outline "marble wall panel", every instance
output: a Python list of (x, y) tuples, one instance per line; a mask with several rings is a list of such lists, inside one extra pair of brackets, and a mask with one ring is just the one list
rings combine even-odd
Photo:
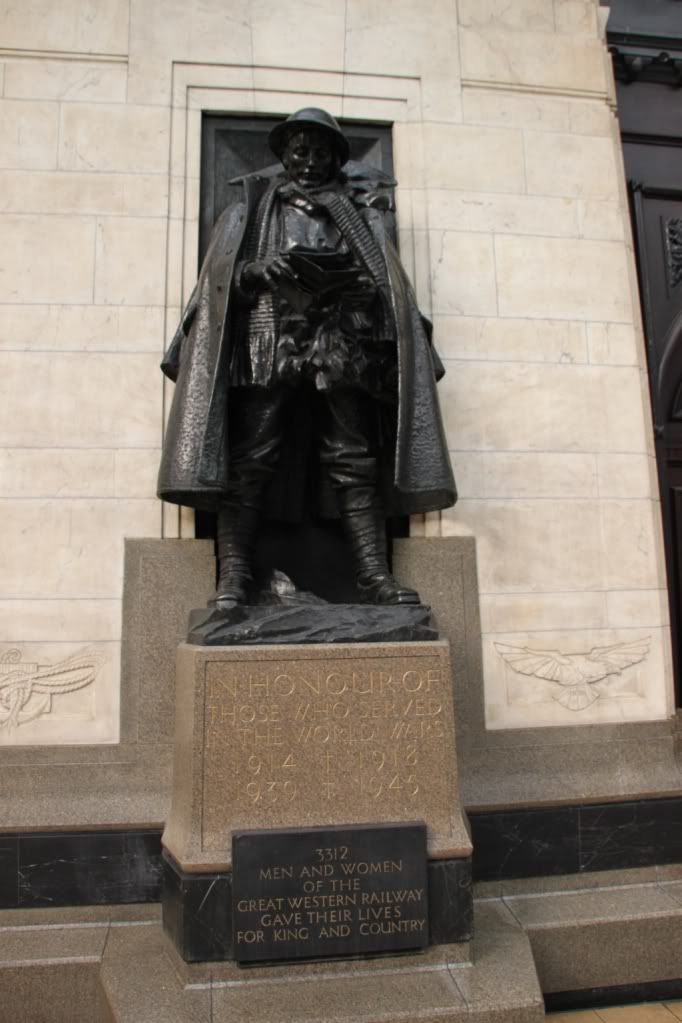
[(161, 452), (160, 447), (148, 449), (140, 449), (134, 448), (117, 450), (114, 455), (114, 493), (117, 498), (153, 498), (156, 494), (156, 486)]
[(114, 450), (95, 450), (71, 448), (0, 448), (0, 491), (4, 497), (66, 497), (113, 496), (115, 455)]
[(549, 499), (483, 500), (466, 499), (459, 501), (455, 509), (442, 512), (443, 535), (450, 535), (450, 523), (464, 523), (476, 535), (480, 590), (482, 594), (513, 592), (535, 593), (563, 591), (586, 591), (603, 589), (604, 568), (601, 532), (600, 503), (596, 500), (559, 500)]
[[(347, 71), (421, 76), (421, 119), (436, 121), (461, 121), (461, 101), (459, 85), (459, 71), (456, 9), (446, 0), (439, 0), (419, 8), (410, 0), (399, 0), (391, 5), (391, 16), (388, 20), (381, 4), (368, 4), (363, 0), (349, 0), (346, 10), (344, 62)], [(362, 116), (359, 103), (357, 115)]]
[(75, 643), (83, 644), (91, 642), (117, 642), (120, 634), (121, 614), (120, 601), (115, 599), (0, 599), (0, 619), (3, 624), (2, 645), (6, 646), (10, 643), (27, 643), (53, 641), (66, 634)]
[(394, 169), (394, 174), (398, 181), (401, 189), (422, 189), (424, 185), (424, 154), (423, 125), (418, 122), (398, 122), (393, 125), (392, 130)]
[(429, 225), (427, 202), (428, 192), (421, 189), (409, 189), (399, 186), (396, 192), (396, 214), (400, 232), (407, 234), (416, 230), (427, 230)]
[(141, 56), (145, 62), (157, 55), (176, 60), (213, 63), (252, 63), (251, 27), (249, 21), (250, 3), (246, 0), (205, 0), (200, 4), (189, 4), (184, 0), (130, 0), (130, 54)]
[(59, 141), (59, 168), (63, 170), (88, 171), (114, 171), (128, 173), (168, 173), (169, 112), (158, 107), (127, 104), (107, 106), (106, 111), (98, 104), (70, 103), (61, 105)]
[(634, 327), (630, 324), (614, 323), (587, 323), (586, 328), (589, 361), (594, 364), (611, 365), (637, 365), (640, 361), (637, 340)]
[(576, 134), (614, 136), (614, 127), (617, 131), (616, 116), (611, 105), (604, 100), (595, 101), (589, 100), (577, 100), (569, 103), (569, 130)]
[(396, 0), (391, 6), (389, 19), (383, 5), (359, 0), (348, 0), (346, 7), (344, 64), (346, 71), (364, 73), (370, 70), (374, 73), (402, 75), (417, 74), (427, 77), (438, 67), (447, 64), (451, 77), (458, 78), (458, 66), (456, 49), (457, 19), (452, 5), (446, 0), (435, 0), (427, 6), (419, 8), (412, 0)]
[[(343, 114), (344, 96), (336, 94), (327, 94), (316, 91), (310, 92), (292, 92), (288, 90), (280, 92), (255, 91), (250, 98), (252, 112), (271, 116), (275, 114), (286, 115), (302, 107), (318, 105), (339, 119)], [(244, 110), (250, 108), (240, 104), (237, 109)]]
[(86, 303), (92, 301), (93, 289), (94, 248), (95, 224), (93, 218), (11, 214), (3, 214), (0, 218), (0, 229), (3, 241), (0, 251), (0, 302), (15, 303)]
[(577, 82), (582, 91), (603, 94), (607, 88), (606, 71), (601, 40), (536, 32), (511, 33), (499, 28), (486, 26), (485, 29), (462, 28), (460, 35), (463, 78), (472, 81), (527, 86), (551, 90), (574, 90)]
[(647, 500), (613, 500), (602, 500), (600, 506), (605, 557), (604, 566), (604, 587), (610, 590), (655, 589), (659, 587), (661, 579), (665, 578), (660, 533), (660, 513), (657, 505)]
[(492, 27), (502, 29), (526, 31), (553, 31), (555, 22), (553, 0), (517, 0), (512, 4), (500, 4), (498, 0), (458, 0), (458, 20), (462, 27)]
[(655, 460), (649, 455), (614, 453), (602, 453), (597, 456), (597, 478), (599, 495), (603, 498), (648, 499), (655, 498), (657, 485)]
[[(255, 90), (269, 92), (281, 90), (285, 80), (287, 91), (291, 92), (312, 93), (317, 91), (322, 94), (337, 95), (345, 93), (346, 89), (346, 83), (343, 72), (339, 70), (330, 71), (298, 69), (287, 68), (285, 73), (281, 67), (273, 67), (256, 65), (250, 71), (251, 86)], [(248, 85), (247, 81), (241, 84)], [(208, 88), (211, 84), (206, 82)]]
[(606, 198), (615, 198), (618, 194), (618, 185), (616, 163), (613, 141), (610, 137), (599, 138), (581, 135), (526, 131), (524, 135), (525, 154), (528, 189), (532, 194)]
[(577, 202), (580, 236), (586, 238), (625, 241), (627, 219), (624, 210), (619, 201), (608, 199), (585, 199)]
[(5, 73), (4, 93), (6, 97), (25, 99), (51, 99), (63, 101), (83, 101), (126, 102), (127, 71), (124, 63), (102, 62), (90, 62), (82, 60), (8, 60)]
[(446, 366), (448, 371), (439, 386), (447, 434), (453, 449), (487, 451), (601, 452), (618, 451), (642, 454), (647, 451), (639, 373), (637, 369), (542, 364), (462, 362), (454, 365), (448, 359)]
[[(500, 316), (532, 316), (632, 323), (632, 299), (628, 277), (628, 254), (622, 245), (614, 242), (512, 236), (500, 235), (495, 238), (495, 246)], [(595, 289), (595, 281), (601, 285)]]
[(3, 703), (0, 709), (0, 747), (66, 744), (70, 745), (112, 743), (117, 742), (119, 734), (119, 698), (120, 644), (116, 642), (60, 642), (55, 640), (39, 642), (9, 642), (4, 640), (0, 645), (0, 664), (11, 664), (11, 676), (3, 678)]
[(104, 214), (166, 217), (168, 212), (168, 180), (161, 175), (54, 172), (48, 175), (41, 171), (0, 171), (0, 212), (78, 214)]
[(166, 222), (160, 219), (144, 218), (113, 217), (97, 219), (95, 282), (95, 302), (101, 304), (151, 306), (164, 304), (166, 278)]
[[(425, 176), (421, 181), (421, 187), (437, 188), (506, 193), (525, 193), (525, 176), (521, 133), (515, 130), (474, 127), (467, 125), (454, 125), (425, 123), (423, 127), (424, 167)], [(419, 138), (415, 136), (415, 144), (419, 144)], [(412, 185), (420, 187), (419, 180)]]
[(597, 33), (597, 7), (593, 0), (560, 0), (554, 4), (555, 14), (555, 30), (560, 33), (593, 36)]
[(34, 498), (105, 497), (138, 498), (154, 498), (156, 490), (156, 480), (160, 457), (160, 448), (140, 449), (22, 448), (0, 449), (0, 491), (3, 497)]
[(160, 534), (161, 508), (158, 500), (74, 499), (22, 500), (0, 499), (4, 538), (0, 558), (0, 575), (5, 599), (44, 599), (47, 593), (54, 598), (86, 599), (119, 599), (121, 594), (123, 563), (123, 539), (130, 536), (155, 537)]
[(668, 626), (670, 619), (670, 613), (667, 589), (648, 590), (616, 591), (606, 593), (608, 625), (615, 628), (648, 627)]
[(519, 196), (492, 194), (481, 191), (457, 191), (441, 189), (428, 189), (427, 195), (429, 223), (434, 227), (459, 231), (481, 231), (504, 233), (577, 237), (579, 232), (578, 203), (568, 198), (553, 198), (531, 195)]
[[(592, 454), (497, 452), (473, 452), (453, 451), (451, 455), (460, 498), (489, 498), (566, 497), (593, 498), (599, 496), (597, 466), (597, 458)], [(632, 456), (614, 456), (626, 459)]]
[(250, 0), (253, 64), (276, 67), (282, 64), (282, 54), (286, 53), (286, 66), (307, 69), (335, 70), (344, 66), (345, 26), (345, 5), (338, 4), (338, 0), (281, 0), (274, 8), (270, 0)]
[[(564, 364), (583, 363), (587, 361), (585, 324), (567, 321), (513, 318), (471, 317), (434, 314), (434, 336), (437, 349), (447, 358), (457, 360), (544, 362)], [(456, 374), (459, 368), (452, 366), (450, 372)]]
[(167, 107), (171, 100), (172, 90), (173, 65), (170, 55), (155, 56), (152, 52), (142, 50), (139, 54), (132, 49), (128, 61), (128, 71), (127, 88), (128, 102), (143, 105)]
[(434, 313), (490, 316), (497, 312), (494, 253), (492, 235), (488, 234), (465, 232), (431, 231), (429, 240), (431, 260), (431, 289)]
[(47, 170), (56, 167), (59, 124), (59, 108), (56, 103), (44, 102), (31, 102), (5, 99), (0, 102), (0, 167), (14, 169), (34, 169)]
[(121, 307), (87, 305), (39, 304), (28, 305), (12, 304), (4, 305), (0, 333), (0, 350), (135, 352), (150, 352), (159, 353), (163, 350), (165, 337), (164, 310), (159, 307)]
[[(662, 682), (667, 676), (664, 632), (656, 627), (612, 630), (595, 630), (500, 633), (485, 636), (483, 642), (486, 689), (486, 723), (488, 728), (543, 727), (664, 719), (669, 712)], [(524, 668), (524, 673), (514, 669), (514, 665)], [(555, 678), (544, 677), (551, 672)]]
[(608, 594), (603, 592), (562, 592), (552, 593), (541, 593), (486, 594), (481, 596), (481, 625), (483, 633), (515, 633), (531, 630), (535, 633), (561, 629), (574, 630), (604, 628), (611, 626), (638, 624), (637, 622), (612, 621), (609, 614)]
[[(361, 96), (351, 96), (343, 95), (339, 115), (344, 118), (366, 119), (391, 122), (401, 122), (408, 119), (408, 107), (404, 100), (400, 99), (395, 100), (385, 99), (367, 99)], [(296, 99), (292, 106), (297, 108), (300, 101), (317, 103), (314, 94), (311, 101), (306, 100), (305, 95), (300, 100)]]
[(450, 64), (439, 74), (430, 73), (423, 78), (422, 100), (424, 116), (434, 121), (451, 122), (461, 122), (461, 94), (459, 78), (459, 68), (457, 77), (453, 77), (452, 73), (454, 62), (457, 58), (458, 49), (453, 49), (453, 55), (450, 59)]
[(502, 87), (492, 89), (465, 85), (461, 91), (464, 123), (526, 128), (531, 130), (584, 135), (611, 136), (614, 116), (604, 98), (575, 98), (539, 92), (519, 92), (506, 90)]
[(57, 6), (50, 0), (32, 0), (27, 5), (3, 5), (0, 9), (0, 37), (5, 48), (18, 49), (106, 54), (126, 54), (128, 41), (128, 0), (61, 0)]
[(0, 356), (0, 442), (6, 447), (74, 447), (78, 448), (151, 447), (158, 445), (161, 426), (161, 395), (157, 354), (132, 354), (4, 352)]

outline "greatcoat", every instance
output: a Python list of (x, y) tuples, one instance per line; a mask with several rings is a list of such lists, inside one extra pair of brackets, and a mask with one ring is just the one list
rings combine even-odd
[[(266, 187), (282, 167), (273, 167), (242, 178), (243, 198), (229, 206), (216, 222), (198, 280), (160, 368), (176, 384), (164, 442), (157, 492), (163, 500), (215, 512), (228, 495), (229, 457), (228, 414), (230, 391), (228, 374), (232, 345), (237, 342), (232, 320), (239, 310), (232, 283), (248, 224)], [(395, 183), (366, 165), (348, 162), (342, 175), (346, 190), (360, 210), (382, 251), (388, 271), (391, 307), (397, 348), (398, 390), (396, 401), (377, 410), (382, 419), (382, 449), (377, 453), (380, 484), (386, 515), (403, 515), (438, 510), (455, 504), (456, 493), (436, 391), (436, 381), (445, 372), (431, 344), (430, 323), (420, 314), (411, 284), (384, 227), (385, 208), (375, 202), (377, 181)], [(286, 510), (279, 514), (271, 504), (268, 511), (276, 517), (293, 518)], [(320, 507), (333, 507), (334, 502), (322, 501)]]

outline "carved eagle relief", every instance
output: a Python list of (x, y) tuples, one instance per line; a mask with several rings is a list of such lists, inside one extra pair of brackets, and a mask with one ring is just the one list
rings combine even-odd
[(23, 662), (20, 649), (10, 649), (0, 656), (0, 730), (5, 729), (10, 732), (18, 726), (50, 712), (52, 708), (52, 701), (55, 696), (84, 688), (92, 683), (102, 662), (102, 657), (90, 649), (51, 665)]
[(515, 672), (553, 682), (559, 687), (553, 697), (560, 705), (570, 710), (577, 711), (587, 708), (602, 695), (595, 685), (611, 675), (620, 675), (627, 668), (644, 660), (649, 651), (651, 636), (641, 640), (594, 648), (588, 653), (564, 654), (557, 650), (538, 650), (527, 647), (518, 647), (500, 643), (493, 644), (498, 653)]

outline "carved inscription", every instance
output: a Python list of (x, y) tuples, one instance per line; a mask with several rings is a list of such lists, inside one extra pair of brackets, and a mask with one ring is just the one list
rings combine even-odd
[(422, 947), (428, 943), (428, 928), (426, 864), (426, 832), (423, 824), (237, 833), (233, 839), (233, 918), (235, 958), (242, 962), (359, 954)]
[(399, 819), (416, 816), (425, 787), (447, 807), (447, 779), (430, 769), (431, 752), (444, 737), (450, 710), (449, 678), (436, 657), (391, 660), (367, 657), (360, 663), (346, 659), (284, 662), (273, 669), (272, 664), (224, 662), (207, 665), (205, 716), (204, 818), (208, 834), (234, 820), (259, 826), (328, 821)]

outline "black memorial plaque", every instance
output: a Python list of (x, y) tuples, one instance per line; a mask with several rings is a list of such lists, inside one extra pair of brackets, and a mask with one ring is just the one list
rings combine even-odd
[(423, 824), (388, 824), (238, 832), (233, 835), (233, 919), (235, 960), (244, 963), (340, 956), (356, 956), (422, 948), (428, 944), (428, 912), (426, 828)]

